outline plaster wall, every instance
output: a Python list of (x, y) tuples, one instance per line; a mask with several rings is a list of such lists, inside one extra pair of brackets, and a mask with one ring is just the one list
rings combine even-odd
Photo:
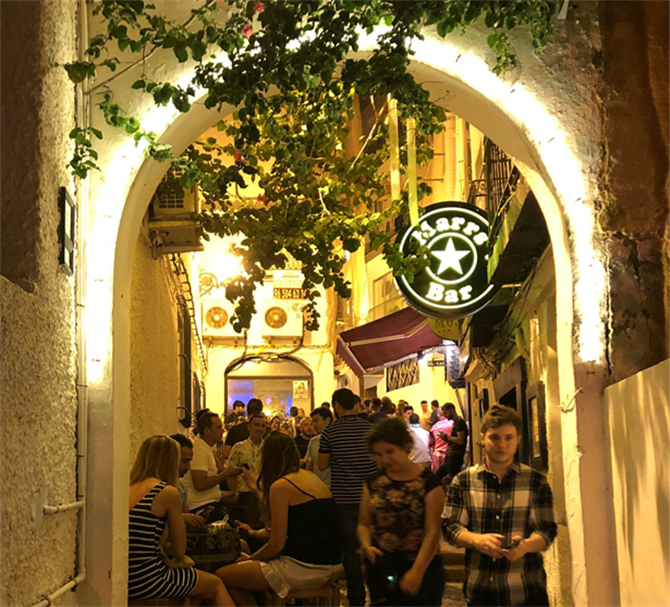
[[(66, 186), (74, 193), (64, 160), (71, 152), (67, 135), (74, 125), (74, 88), (63, 71), (54, 67), (55, 62), (65, 63), (75, 58), (77, 37), (74, 2), (10, 2), (0, 2), (1, 18), (2, 92), (1, 115), (2, 143), (2, 275), (0, 279), (2, 362), (0, 369), (2, 396), (0, 407), (0, 466), (3, 472), (0, 488), (0, 567), (2, 574), (0, 605), (31, 605), (57, 590), (75, 574), (78, 511), (42, 516), (42, 506), (76, 502), (77, 353), (75, 339), (75, 281), (59, 268), (57, 228), (59, 223), (58, 186)], [(59, 606), (76, 604), (76, 595), (68, 592), (56, 602)]]
[(621, 606), (648, 606), (667, 605), (670, 601), (670, 449), (668, 442), (670, 431), (670, 361), (666, 360), (609, 387), (604, 391), (608, 417), (618, 561)]
[(145, 231), (141, 230), (138, 238), (133, 269), (131, 296), (131, 386), (130, 452), (132, 462), (141, 444), (147, 438), (156, 434), (173, 434), (185, 430), (178, 420), (181, 416), (176, 408), (180, 405), (179, 364), (180, 342), (177, 317), (178, 307), (174, 295), (170, 290), (166, 271), (161, 261), (153, 258), (151, 248)]

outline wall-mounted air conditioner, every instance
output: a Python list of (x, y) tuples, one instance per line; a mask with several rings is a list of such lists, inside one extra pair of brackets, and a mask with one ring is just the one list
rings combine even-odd
[(303, 331), (303, 316), (302, 307), (305, 302), (294, 300), (288, 300), (284, 301), (275, 299), (262, 300), (261, 313), (262, 336), (267, 339), (271, 339), (275, 341), (278, 339), (290, 339), (301, 338)]
[(218, 339), (244, 339), (244, 333), (236, 333), (230, 321), (234, 311), (234, 306), (226, 299), (207, 298), (201, 302), (202, 310), (201, 309), (202, 333), (203, 339), (215, 340)]
[(200, 213), (200, 202), (197, 185), (190, 189), (183, 189), (179, 181), (183, 173), (182, 171), (170, 169), (165, 177), (157, 189), (152, 201), (152, 218), (158, 220), (165, 219), (186, 218), (196, 214)]

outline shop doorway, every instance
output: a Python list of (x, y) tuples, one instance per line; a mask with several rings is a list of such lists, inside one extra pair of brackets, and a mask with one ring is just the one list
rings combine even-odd
[(258, 398), (263, 402), (265, 414), (269, 416), (282, 415), (288, 418), (290, 409), (294, 406), (302, 409), (304, 414), (308, 416), (314, 407), (313, 375), (309, 367), (297, 359), (289, 358), (263, 359), (253, 357), (236, 360), (227, 368), (225, 378), (225, 400), (230, 412), (236, 399), (246, 403), (252, 398)]

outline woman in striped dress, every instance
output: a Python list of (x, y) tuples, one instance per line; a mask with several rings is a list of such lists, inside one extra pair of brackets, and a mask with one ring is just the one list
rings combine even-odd
[(214, 575), (191, 568), (169, 568), (160, 556), (159, 542), (167, 525), (169, 535), (171, 557), (181, 557), (185, 556), (186, 534), (182, 513), (182, 503), (177, 489), (178, 469), (180, 450), (177, 442), (165, 435), (158, 435), (145, 440), (140, 449), (131, 472), (129, 514), (129, 565), (128, 598), (137, 599), (172, 598), (194, 596), (205, 600), (212, 606), (231, 607), (235, 604), (220, 579)]

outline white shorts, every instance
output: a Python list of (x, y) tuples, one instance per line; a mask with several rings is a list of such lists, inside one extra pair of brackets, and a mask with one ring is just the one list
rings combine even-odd
[(342, 570), (342, 565), (319, 565), (304, 563), (285, 555), (268, 561), (260, 561), (261, 572), (275, 593), (284, 599), (291, 590), (302, 590), (319, 588), (337, 579)]

